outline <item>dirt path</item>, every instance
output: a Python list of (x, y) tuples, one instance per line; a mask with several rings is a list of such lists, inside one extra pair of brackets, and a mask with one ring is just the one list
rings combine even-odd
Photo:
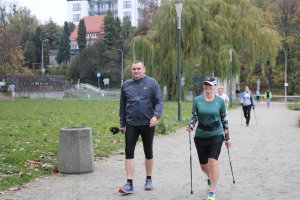
[[(230, 128), (233, 145), (230, 152), (236, 184), (233, 184), (227, 152), (224, 146), (220, 157), (220, 177), (216, 192), (217, 200), (265, 200), (300, 199), (300, 130), (297, 126), (297, 119), (300, 115), (300, 112), (287, 110), (286, 104), (280, 103), (272, 103), (271, 108), (267, 109), (262, 103), (257, 105), (255, 110), (258, 124), (256, 124), (253, 111), (249, 128), (241, 124), (241, 109), (236, 109), (229, 112)], [(156, 136), (154, 146), (154, 154), (155, 162), (153, 178), (154, 190), (149, 192), (143, 190), (145, 175), (144, 171), (142, 145), (138, 145), (136, 151), (136, 169), (134, 183), (136, 194), (125, 196), (118, 195), (117, 189), (125, 183), (124, 156), (119, 153), (105, 160), (100, 161), (95, 164), (95, 171), (89, 174), (53, 176), (39, 179), (28, 184), (25, 189), (0, 195), (0, 199), (11, 200), (38, 200), (42, 199), (53, 200), (91, 200), (108, 199), (153, 200), (206, 199), (206, 192), (205, 177), (200, 171), (195, 148), (192, 142), (192, 148), (193, 188), (194, 194), (190, 194), (189, 142), (188, 135), (184, 129), (180, 129), (176, 133), (163, 136)]]

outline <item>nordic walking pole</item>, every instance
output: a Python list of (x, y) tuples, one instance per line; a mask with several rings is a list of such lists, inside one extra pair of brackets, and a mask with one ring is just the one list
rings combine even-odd
[(241, 126), (242, 124), (242, 118), (243, 108), (241, 108)]
[(233, 180), (233, 184), (235, 184), (235, 179), (234, 178), (232, 166), (231, 161), (229, 150), (228, 146), (227, 148), (226, 146), (227, 150), (229, 159), (231, 171)]
[(190, 168), (191, 182), (191, 194), (193, 194), (192, 183), (192, 162), (191, 147), (191, 131), (189, 131), (189, 137), (190, 151)]
[(256, 124), (258, 124), (256, 116), (255, 109), (253, 109), (256, 122)]

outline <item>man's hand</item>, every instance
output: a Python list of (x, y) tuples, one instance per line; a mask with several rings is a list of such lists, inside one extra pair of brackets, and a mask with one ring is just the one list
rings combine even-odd
[(158, 120), (156, 116), (153, 116), (150, 121), (150, 123), (149, 127), (153, 127), (157, 125), (157, 122)]
[(252, 107), (253, 111), (255, 108), (255, 106), (253, 104)]
[(243, 106), (243, 103), (239, 104), (242, 106)]
[(119, 129), (122, 134), (125, 134), (126, 130), (126, 127), (120, 127)]

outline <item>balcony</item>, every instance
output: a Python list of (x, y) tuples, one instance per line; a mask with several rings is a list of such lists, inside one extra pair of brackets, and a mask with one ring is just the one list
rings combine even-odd
[(91, 10), (90, 8), (89, 13), (90, 16), (99, 15), (103, 15), (107, 13), (109, 11), (110, 11), (114, 14), (117, 14), (117, 10), (116, 8), (114, 9), (104, 8), (106, 9), (95, 9)]

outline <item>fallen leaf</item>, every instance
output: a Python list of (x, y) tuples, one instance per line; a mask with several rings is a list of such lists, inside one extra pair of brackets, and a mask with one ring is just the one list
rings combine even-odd
[(11, 191), (17, 191), (21, 189), (20, 186), (15, 186), (8, 189)]

